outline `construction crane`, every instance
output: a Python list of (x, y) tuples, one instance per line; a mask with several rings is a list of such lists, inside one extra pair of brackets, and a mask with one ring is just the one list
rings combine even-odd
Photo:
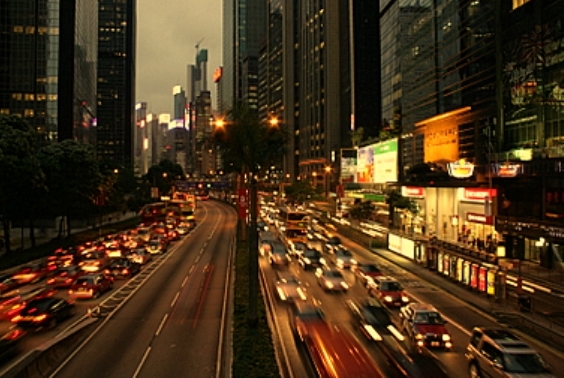
[(196, 50), (196, 56), (198, 55), (199, 51), (200, 44), (201, 44), (204, 39), (203, 37), (202, 39), (201, 39), (197, 42), (195, 46)]

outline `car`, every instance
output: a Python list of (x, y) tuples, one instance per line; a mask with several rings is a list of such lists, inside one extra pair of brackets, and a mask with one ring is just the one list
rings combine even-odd
[(329, 268), (325, 268), (319, 267), (315, 272), (319, 286), (324, 290), (328, 292), (345, 292), (349, 290), (349, 285), (340, 271), (336, 269)]
[(257, 222), (257, 231), (268, 231), (269, 229), (269, 227), (265, 221), (260, 220), (258, 221)]
[(367, 285), (369, 281), (373, 281), (377, 277), (383, 276), (383, 273), (376, 264), (370, 263), (358, 263), (351, 265), (351, 270), (355, 275), (356, 279), (365, 286)]
[(308, 247), (306, 243), (301, 241), (291, 241), (287, 244), (289, 244), (289, 251), (291, 255), (296, 257), (299, 258), (299, 256), (303, 254), (306, 249), (308, 249)]
[(50, 273), (50, 271), (45, 263), (35, 263), (33, 264), (27, 265), (20, 268), (15, 272), (13, 273), (12, 278), (19, 282), (22, 285), (32, 283), (36, 283), (46, 278)]
[(29, 328), (53, 328), (61, 321), (74, 315), (76, 311), (76, 308), (74, 302), (60, 298), (54, 297), (48, 297), (33, 300), (27, 303), (25, 307), (21, 310), (19, 314), (12, 318), (11, 321), (24, 329)]
[(152, 235), (151, 229), (148, 227), (141, 227), (137, 229), (137, 237), (141, 239), (142, 241), (147, 242), (151, 239)]
[(19, 281), (13, 278), (12, 274), (4, 274), (0, 275), (0, 295), (3, 295), (12, 291), (18, 288), (23, 285)]
[(277, 236), (273, 233), (269, 231), (259, 232), (259, 252), (261, 256), (268, 256), (270, 252), (272, 242), (278, 241), (278, 240)]
[(304, 341), (307, 334), (307, 328), (309, 324), (316, 323), (325, 323), (325, 316), (321, 308), (317, 304), (312, 301), (293, 301), (289, 311), (290, 326), (293, 332), (294, 336), (297, 340)]
[(190, 232), (191, 228), (186, 224), (182, 223), (176, 229), (177, 232), (179, 236), (183, 236), (188, 234)]
[(282, 272), (278, 272), (276, 281), (275, 285), (277, 294), (279, 299), (284, 302), (290, 302), (298, 300), (306, 300), (307, 298), (305, 293), (305, 289), (300, 282), (297, 277), (289, 272), (286, 271)]
[(166, 244), (161, 241), (157, 239), (153, 239), (147, 243), (145, 247), (146, 251), (153, 255), (158, 254), (162, 254), (166, 252), (167, 248)]
[(326, 265), (326, 261), (322, 256), (321, 252), (316, 249), (306, 249), (303, 254), (299, 256), (298, 262), (304, 270), (315, 269)]
[(89, 252), (83, 255), (81, 260), (78, 265), (86, 272), (97, 272), (101, 271), (108, 265), (110, 260), (103, 251), (92, 251), (94, 252)]
[(333, 259), (337, 267), (343, 269), (350, 269), (352, 265), (356, 264), (358, 262), (354, 258), (352, 253), (348, 250), (342, 247), (336, 247), (334, 251)]
[(390, 311), (381, 301), (371, 297), (355, 300), (348, 300), (346, 302), (353, 315), (354, 319), (360, 330), (369, 340), (382, 341), (384, 336), (392, 336), (403, 342), (404, 337), (399, 330), (395, 328)]
[(55, 288), (47, 286), (34, 288), (26, 291), (17, 293), (11, 302), (10, 305), (6, 306), (2, 309), (2, 318), (7, 319), (11, 319), (19, 314), (26, 304), (33, 300), (43, 298), (53, 297), (57, 292)]
[(280, 242), (272, 242), (271, 245), (272, 246), (269, 253), (269, 263), (274, 266), (287, 266), (290, 262), (290, 257), (286, 248), (284, 244)]
[(511, 331), (503, 328), (491, 327), (475, 327), (472, 332), (469, 343), (466, 348), (465, 355), (468, 361), (468, 371), (471, 378), (485, 377), (500, 378), (526, 377), (545, 378), (555, 377), (552, 372), (552, 368), (535, 349), (523, 341)]
[(379, 276), (381, 277), (376, 277), (368, 282), (367, 286), (369, 295), (370, 295), (380, 300), (388, 306), (396, 306), (400, 307), (409, 303), (409, 299), (402, 286), (395, 278), (387, 276)]
[(400, 314), (402, 329), (406, 335), (411, 341), (413, 345), (417, 347), (438, 348), (443, 348), (449, 351), (453, 346), (452, 338), (446, 326), (446, 322), (442, 317), (439, 311), (432, 305), (420, 303), (411, 303), (400, 310)]
[(8, 330), (0, 337), (0, 364), (11, 358), (16, 356), (20, 351), (20, 342), (22, 338), (26, 335), (26, 331), (20, 328), (16, 327)]
[(325, 245), (325, 251), (329, 253), (334, 253), (334, 252), (338, 247), (342, 247), (342, 242), (340, 238), (336, 236), (332, 236), (328, 238), (327, 239)]
[(97, 298), (103, 293), (112, 289), (113, 287), (113, 279), (110, 277), (102, 273), (94, 273), (81, 276), (76, 281), (68, 290), (68, 295), (72, 298), (80, 298), (84, 299)]
[(47, 284), (53, 287), (58, 288), (70, 287), (76, 280), (80, 276), (86, 273), (80, 266), (76, 265), (71, 265), (67, 266), (64, 266), (55, 271), (54, 275), (47, 280)]
[(152, 259), (152, 254), (148, 252), (145, 248), (137, 248), (133, 250), (132, 251), (127, 257), (128, 258), (133, 261), (139, 264), (144, 265), (151, 261)]
[(108, 267), (104, 271), (104, 273), (109, 276), (116, 278), (129, 278), (140, 272), (141, 265), (131, 260), (126, 258), (118, 259), (111, 262)]
[(166, 234), (167, 239), (170, 241), (176, 241), (180, 239), (180, 235), (176, 229), (176, 228), (172, 229), (169, 229), (167, 233)]

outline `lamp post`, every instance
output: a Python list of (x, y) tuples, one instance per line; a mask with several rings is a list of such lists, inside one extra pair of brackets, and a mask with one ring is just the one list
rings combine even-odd
[(330, 166), (325, 166), (324, 171), (325, 169), (325, 196), (328, 203), (329, 201), (329, 190), (330, 182), (329, 178), (331, 174), (332, 170), (332, 167)]

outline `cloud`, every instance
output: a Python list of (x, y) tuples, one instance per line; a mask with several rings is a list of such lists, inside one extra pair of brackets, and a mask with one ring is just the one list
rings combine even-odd
[(140, 0), (137, 5), (136, 84), (136, 100), (147, 102), (149, 111), (155, 113), (171, 113), (173, 105), (172, 87), (176, 85), (186, 86), (186, 65), (195, 63), (196, 43), (203, 38), (200, 48), (208, 49), (208, 88), (212, 93), (212, 97), (216, 97), (216, 88), (211, 79), (213, 72), (221, 63), (222, 41), (222, 0), (162, 0), (158, 1)]

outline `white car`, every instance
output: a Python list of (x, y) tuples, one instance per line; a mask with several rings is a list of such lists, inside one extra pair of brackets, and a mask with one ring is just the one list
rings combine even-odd
[(306, 300), (307, 298), (304, 288), (299, 280), (292, 274), (286, 271), (282, 271), (284, 272), (279, 272), (276, 283), (276, 289), (278, 297), (281, 301), (288, 302), (299, 300)]
[(337, 267), (343, 269), (350, 269), (353, 265), (357, 264), (357, 262), (354, 258), (352, 253), (348, 250), (344, 248), (338, 248), (334, 249), (334, 261)]
[(315, 273), (318, 279), (318, 284), (326, 291), (334, 291), (345, 292), (349, 290), (349, 285), (340, 271), (336, 269), (330, 269), (318, 268)]

